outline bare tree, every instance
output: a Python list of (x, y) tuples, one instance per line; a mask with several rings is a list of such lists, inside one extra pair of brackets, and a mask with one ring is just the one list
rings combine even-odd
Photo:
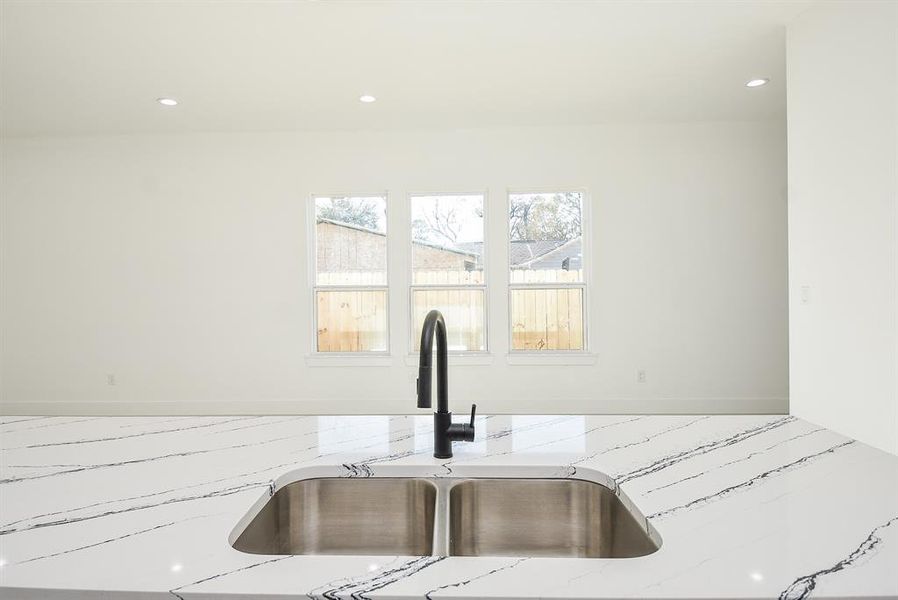
[(318, 218), (356, 225), (370, 230), (380, 230), (382, 214), (374, 202), (355, 198), (338, 197), (340, 198), (317, 199), (316, 204), (316, 214)]
[(577, 193), (558, 193), (550, 195), (541, 195), (513, 198), (509, 208), (510, 238), (515, 241), (532, 240), (570, 240), (582, 235), (582, 221), (581, 196)]
[(461, 228), (457, 211), (455, 206), (448, 206), (442, 205), (438, 197), (429, 210), (423, 210), (419, 218), (414, 219), (412, 223), (414, 238), (420, 240), (439, 242), (455, 245)]

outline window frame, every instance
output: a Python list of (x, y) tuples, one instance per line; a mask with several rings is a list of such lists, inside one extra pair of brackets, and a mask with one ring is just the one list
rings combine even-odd
[[(407, 228), (408, 273), (409, 277), (408, 284), (408, 356), (417, 360), (418, 352), (414, 349), (416, 338), (420, 333), (416, 328), (414, 309), (414, 292), (424, 290), (483, 290), (483, 350), (448, 351), (449, 355), (455, 357), (486, 357), (491, 356), (489, 318), (490, 307), (489, 278), (488, 272), (490, 251), (488, 247), (489, 231), (488, 190), (476, 191), (447, 192), (419, 191), (407, 192), (408, 214)], [(415, 243), (412, 228), (412, 215), (414, 198), (430, 196), (481, 196), (483, 204), (483, 250), (482, 259), (484, 284), (415, 284), (414, 247)]]
[[(313, 193), (308, 197), (306, 214), (309, 244), (308, 261), (309, 284), (311, 292), (311, 358), (316, 359), (358, 359), (362, 362), (391, 356), (390, 315), (391, 306), (390, 297), (390, 198), (387, 190), (377, 192), (354, 192), (325, 194)], [(364, 197), (383, 197), (385, 216), (385, 264), (384, 283), (375, 285), (355, 285), (319, 284), (317, 280), (317, 220), (316, 199), (321, 198), (342, 198)], [(351, 352), (332, 352), (320, 351), (318, 347), (318, 317), (317, 294), (321, 291), (383, 291), (385, 295), (385, 350), (370, 350)], [(372, 361), (373, 366), (381, 363)]]
[[(534, 364), (528, 358), (547, 357), (591, 357), (589, 318), (589, 290), (591, 283), (589, 273), (592, 255), (591, 248), (591, 199), (586, 188), (571, 186), (558, 186), (556, 187), (522, 188), (507, 188), (505, 198), (504, 227), (506, 238), (506, 253), (505, 275), (507, 283), (507, 331), (508, 355), (512, 362), (519, 362), (514, 359), (524, 359), (518, 364)], [(581, 197), (581, 247), (583, 256), (582, 281), (578, 282), (546, 283), (512, 283), (511, 278), (511, 247), (512, 241), (508, 217), (511, 206), (511, 196), (523, 194), (552, 194), (565, 193), (579, 193)], [(513, 345), (513, 311), (512, 290), (539, 290), (541, 289), (580, 289), (582, 296), (583, 348), (576, 350), (564, 350), (560, 349), (548, 350), (515, 349)], [(583, 364), (592, 364), (590, 360)]]

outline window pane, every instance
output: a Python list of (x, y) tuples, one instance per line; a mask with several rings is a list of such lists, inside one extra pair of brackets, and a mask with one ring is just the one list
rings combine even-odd
[(583, 282), (582, 229), (582, 194), (578, 192), (509, 194), (510, 278), (512, 283)]
[(579, 288), (563, 288), (561, 289), (511, 289), (512, 350), (583, 350), (583, 290)]
[(358, 352), (387, 351), (387, 294), (385, 290), (343, 291), (317, 291), (317, 351), (322, 352)]
[(411, 208), (413, 284), (483, 284), (483, 195), (420, 195), (411, 197)]
[(361, 196), (357, 197), (315, 197), (317, 258), (316, 279), (318, 285), (386, 285), (386, 275), (387, 240), (386, 235), (386, 199), (382, 196)]
[(426, 314), (433, 309), (442, 311), (447, 328), (449, 351), (485, 351), (484, 316), (484, 290), (455, 289), (438, 289), (416, 290), (412, 293), (413, 316), (413, 347), (415, 351), (420, 350), (420, 334)]

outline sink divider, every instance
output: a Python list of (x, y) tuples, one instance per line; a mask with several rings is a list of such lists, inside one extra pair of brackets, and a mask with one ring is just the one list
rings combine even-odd
[(437, 556), (449, 556), (450, 532), (450, 509), (449, 505), (450, 499), (450, 489), (460, 481), (464, 481), (464, 479), (445, 479), (439, 478), (431, 481), (437, 487), (436, 498), (436, 503), (434, 517), (434, 529), (433, 536), (432, 555)]

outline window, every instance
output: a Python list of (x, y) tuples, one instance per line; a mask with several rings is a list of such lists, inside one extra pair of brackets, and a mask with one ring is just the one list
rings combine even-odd
[(365, 196), (317, 196), (313, 198), (314, 220), (314, 233), (312, 237), (315, 250), (313, 297), (315, 305), (315, 351), (323, 353), (388, 352), (387, 236), (386, 195)]
[(509, 193), (509, 216), (510, 318), (512, 351), (582, 351), (586, 349), (585, 317), (586, 285), (584, 274), (583, 194), (579, 192), (554, 192), (550, 193)]
[(420, 350), (420, 332), (426, 314), (432, 309), (438, 309), (443, 313), (447, 326), (449, 352), (482, 352), (487, 350), (486, 319), (486, 287), (484, 265), (484, 194), (432, 194), (410, 196), (412, 239), (411, 257), (412, 273), (410, 293), (412, 350)]

